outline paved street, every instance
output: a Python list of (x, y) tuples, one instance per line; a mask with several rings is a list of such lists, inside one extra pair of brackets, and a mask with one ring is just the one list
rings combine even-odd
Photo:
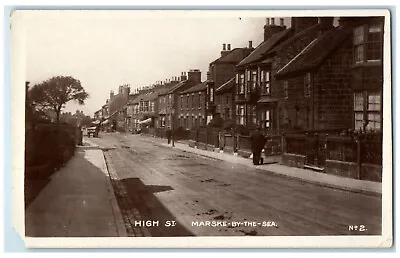
[[(381, 197), (345, 191), (304, 182), (251, 167), (210, 158), (168, 147), (152, 142), (152, 138), (137, 135), (113, 133), (109, 134), (102, 133), (100, 138), (90, 138), (90, 141), (100, 146), (103, 150), (120, 210), (129, 236), (169, 236), (266, 235), (314, 235), (381, 234)], [(348, 230), (352, 225), (365, 227), (366, 231)], [(150, 224), (145, 226), (145, 221)]]

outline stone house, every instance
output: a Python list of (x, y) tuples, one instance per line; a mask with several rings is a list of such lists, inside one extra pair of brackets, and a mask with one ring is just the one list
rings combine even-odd
[[(276, 73), (276, 79), (283, 82), (285, 99), (283, 105), (287, 118), (292, 129), (309, 131), (314, 133), (296, 139), (290, 136), (285, 136), (286, 146), (286, 153), (284, 157), (284, 162), (290, 165), (315, 167), (330, 173), (362, 179), (380, 180), (381, 176), (382, 148), (382, 126), (383, 54), (383, 33), (384, 17), (344, 17), (339, 19), (339, 27), (334, 27), (332, 23), (333, 17), (324, 17), (319, 19), (318, 36)], [(363, 133), (358, 136), (344, 134), (344, 132), (350, 132)], [(367, 136), (374, 139), (366, 139)]]

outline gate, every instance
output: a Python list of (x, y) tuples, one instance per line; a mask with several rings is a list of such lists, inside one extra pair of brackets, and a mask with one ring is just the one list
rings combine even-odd
[(318, 134), (306, 133), (306, 140), (305, 165), (307, 165), (317, 167), (322, 169), (325, 165), (326, 157), (326, 135), (324, 134)]

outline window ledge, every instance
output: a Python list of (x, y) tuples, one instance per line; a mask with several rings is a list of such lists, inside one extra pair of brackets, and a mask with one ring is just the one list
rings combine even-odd
[(351, 66), (351, 68), (366, 67), (376, 66), (380, 66), (382, 65), (382, 61), (380, 60), (378, 61), (372, 61), (368, 62), (356, 63)]

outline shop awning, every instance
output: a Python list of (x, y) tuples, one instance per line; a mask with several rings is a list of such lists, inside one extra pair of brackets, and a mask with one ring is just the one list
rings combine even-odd
[(152, 118), (150, 118), (140, 121), (139, 120), (139, 124), (147, 124), (152, 122)]

